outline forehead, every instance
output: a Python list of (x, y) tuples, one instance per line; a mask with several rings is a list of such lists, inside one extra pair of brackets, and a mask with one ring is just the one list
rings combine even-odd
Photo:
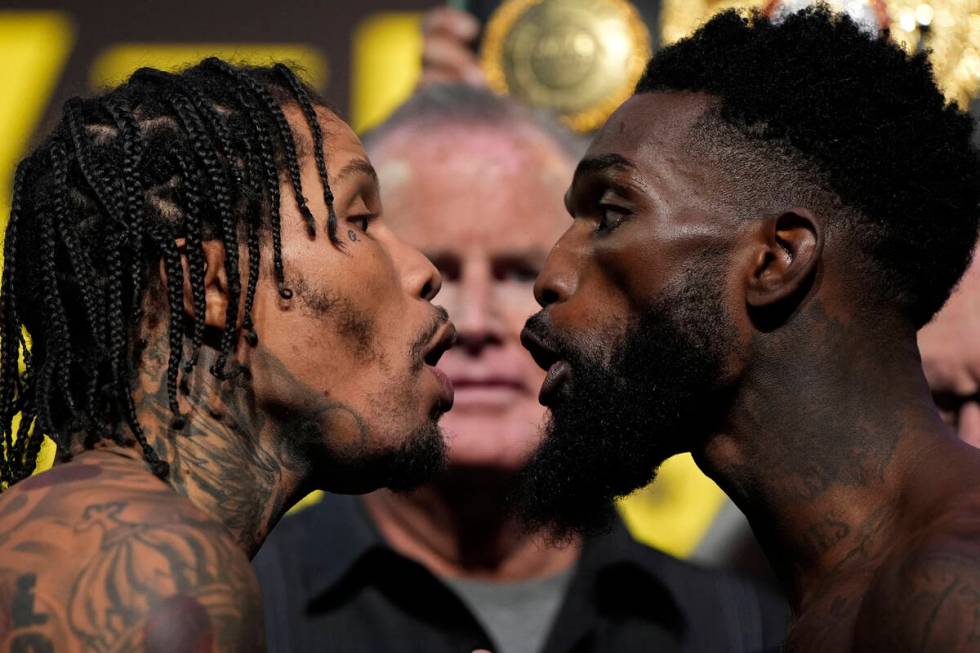
[(406, 126), (385, 137), (370, 153), (379, 173), (386, 217), (390, 224), (408, 239), (423, 248), (452, 249), (478, 246), (484, 248), (550, 247), (569, 222), (562, 205), (562, 195), (572, 177), (573, 161), (549, 137), (530, 127), (460, 126), (417, 128)]
[[(367, 159), (362, 143), (348, 124), (329, 109), (317, 105), (316, 110), (319, 124), (323, 133), (325, 155), (328, 170), (332, 170), (353, 158)], [(289, 105), (282, 109), (292, 129), (299, 159), (303, 160), (313, 154), (313, 138), (307, 121), (300, 108), (294, 105)]]
[(675, 182), (704, 183), (704, 163), (691, 156), (689, 146), (691, 130), (698, 120), (713, 103), (708, 95), (682, 92), (657, 92), (634, 95), (613, 114), (597, 135), (586, 154), (586, 158), (615, 154), (630, 160), (641, 173), (659, 177), (671, 177)]

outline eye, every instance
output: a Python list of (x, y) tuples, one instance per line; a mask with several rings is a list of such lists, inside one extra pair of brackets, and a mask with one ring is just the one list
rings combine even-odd
[(518, 257), (500, 257), (494, 261), (492, 271), (494, 279), (498, 281), (511, 281), (521, 283), (533, 283), (536, 279), (540, 270), (538, 264), (532, 261)]
[(613, 231), (617, 228), (630, 216), (630, 212), (626, 209), (620, 206), (606, 203), (600, 203), (597, 208), (599, 217), (595, 231), (598, 233), (608, 233)]
[(461, 261), (457, 257), (446, 254), (429, 254), (428, 257), (433, 264), (439, 271), (445, 282), (455, 282), (459, 280), (461, 275)]
[(370, 223), (372, 222), (375, 217), (373, 214), (364, 214), (366, 215), (351, 216), (347, 220), (352, 223), (365, 233), (368, 231)]

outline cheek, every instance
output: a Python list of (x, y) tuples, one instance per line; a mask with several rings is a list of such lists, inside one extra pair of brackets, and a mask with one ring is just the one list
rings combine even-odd
[(665, 249), (653, 234), (641, 234), (630, 237), (611, 238), (604, 242), (600, 240), (595, 247), (594, 259), (600, 284), (606, 286), (601, 290), (619, 298), (633, 310), (640, 310), (660, 293), (668, 281), (668, 272), (673, 258), (669, 248)]

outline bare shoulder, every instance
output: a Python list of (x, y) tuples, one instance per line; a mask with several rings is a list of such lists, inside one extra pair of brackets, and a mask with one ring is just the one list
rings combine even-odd
[(916, 538), (906, 547), (901, 547), (886, 561), (866, 595), (857, 623), (855, 651), (927, 651), (931, 653), (971, 652), (980, 650), (980, 514), (969, 510), (961, 510), (938, 520), (929, 531)]
[(94, 470), (68, 473), (68, 480), (41, 476), (23, 482), (0, 496), (0, 650), (171, 651), (186, 650), (261, 651), (264, 643), (258, 585), (246, 556), (221, 525), (208, 519), (186, 500), (151, 478), (114, 475), (98, 484)]

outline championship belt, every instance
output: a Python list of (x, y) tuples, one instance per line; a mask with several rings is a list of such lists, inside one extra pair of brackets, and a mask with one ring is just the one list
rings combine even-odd
[[(980, 89), (980, 0), (830, 0), (826, 3), (835, 11), (847, 13), (862, 27), (873, 32), (886, 30), (892, 39), (911, 52), (928, 49), (937, 81), (949, 100), (956, 100), (965, 109)], [(780, 16), (816, 3), (810, 0), (664, 0), (661, 20), (663, 43), (669, 44), (689, 34), (718, 11), (734, 7), (753, 7), (778, 20)]]
[(620, 104), (630, 97), (651, 55), (650, 33), (638, 11), (626, 0), (506, 0), (491, 16), (485, 27), (480, 56), (490, 87), (498, 92), (515, 96), (531, 106), (553, 109), (574, 131), (587, 132), (598, 128)]

